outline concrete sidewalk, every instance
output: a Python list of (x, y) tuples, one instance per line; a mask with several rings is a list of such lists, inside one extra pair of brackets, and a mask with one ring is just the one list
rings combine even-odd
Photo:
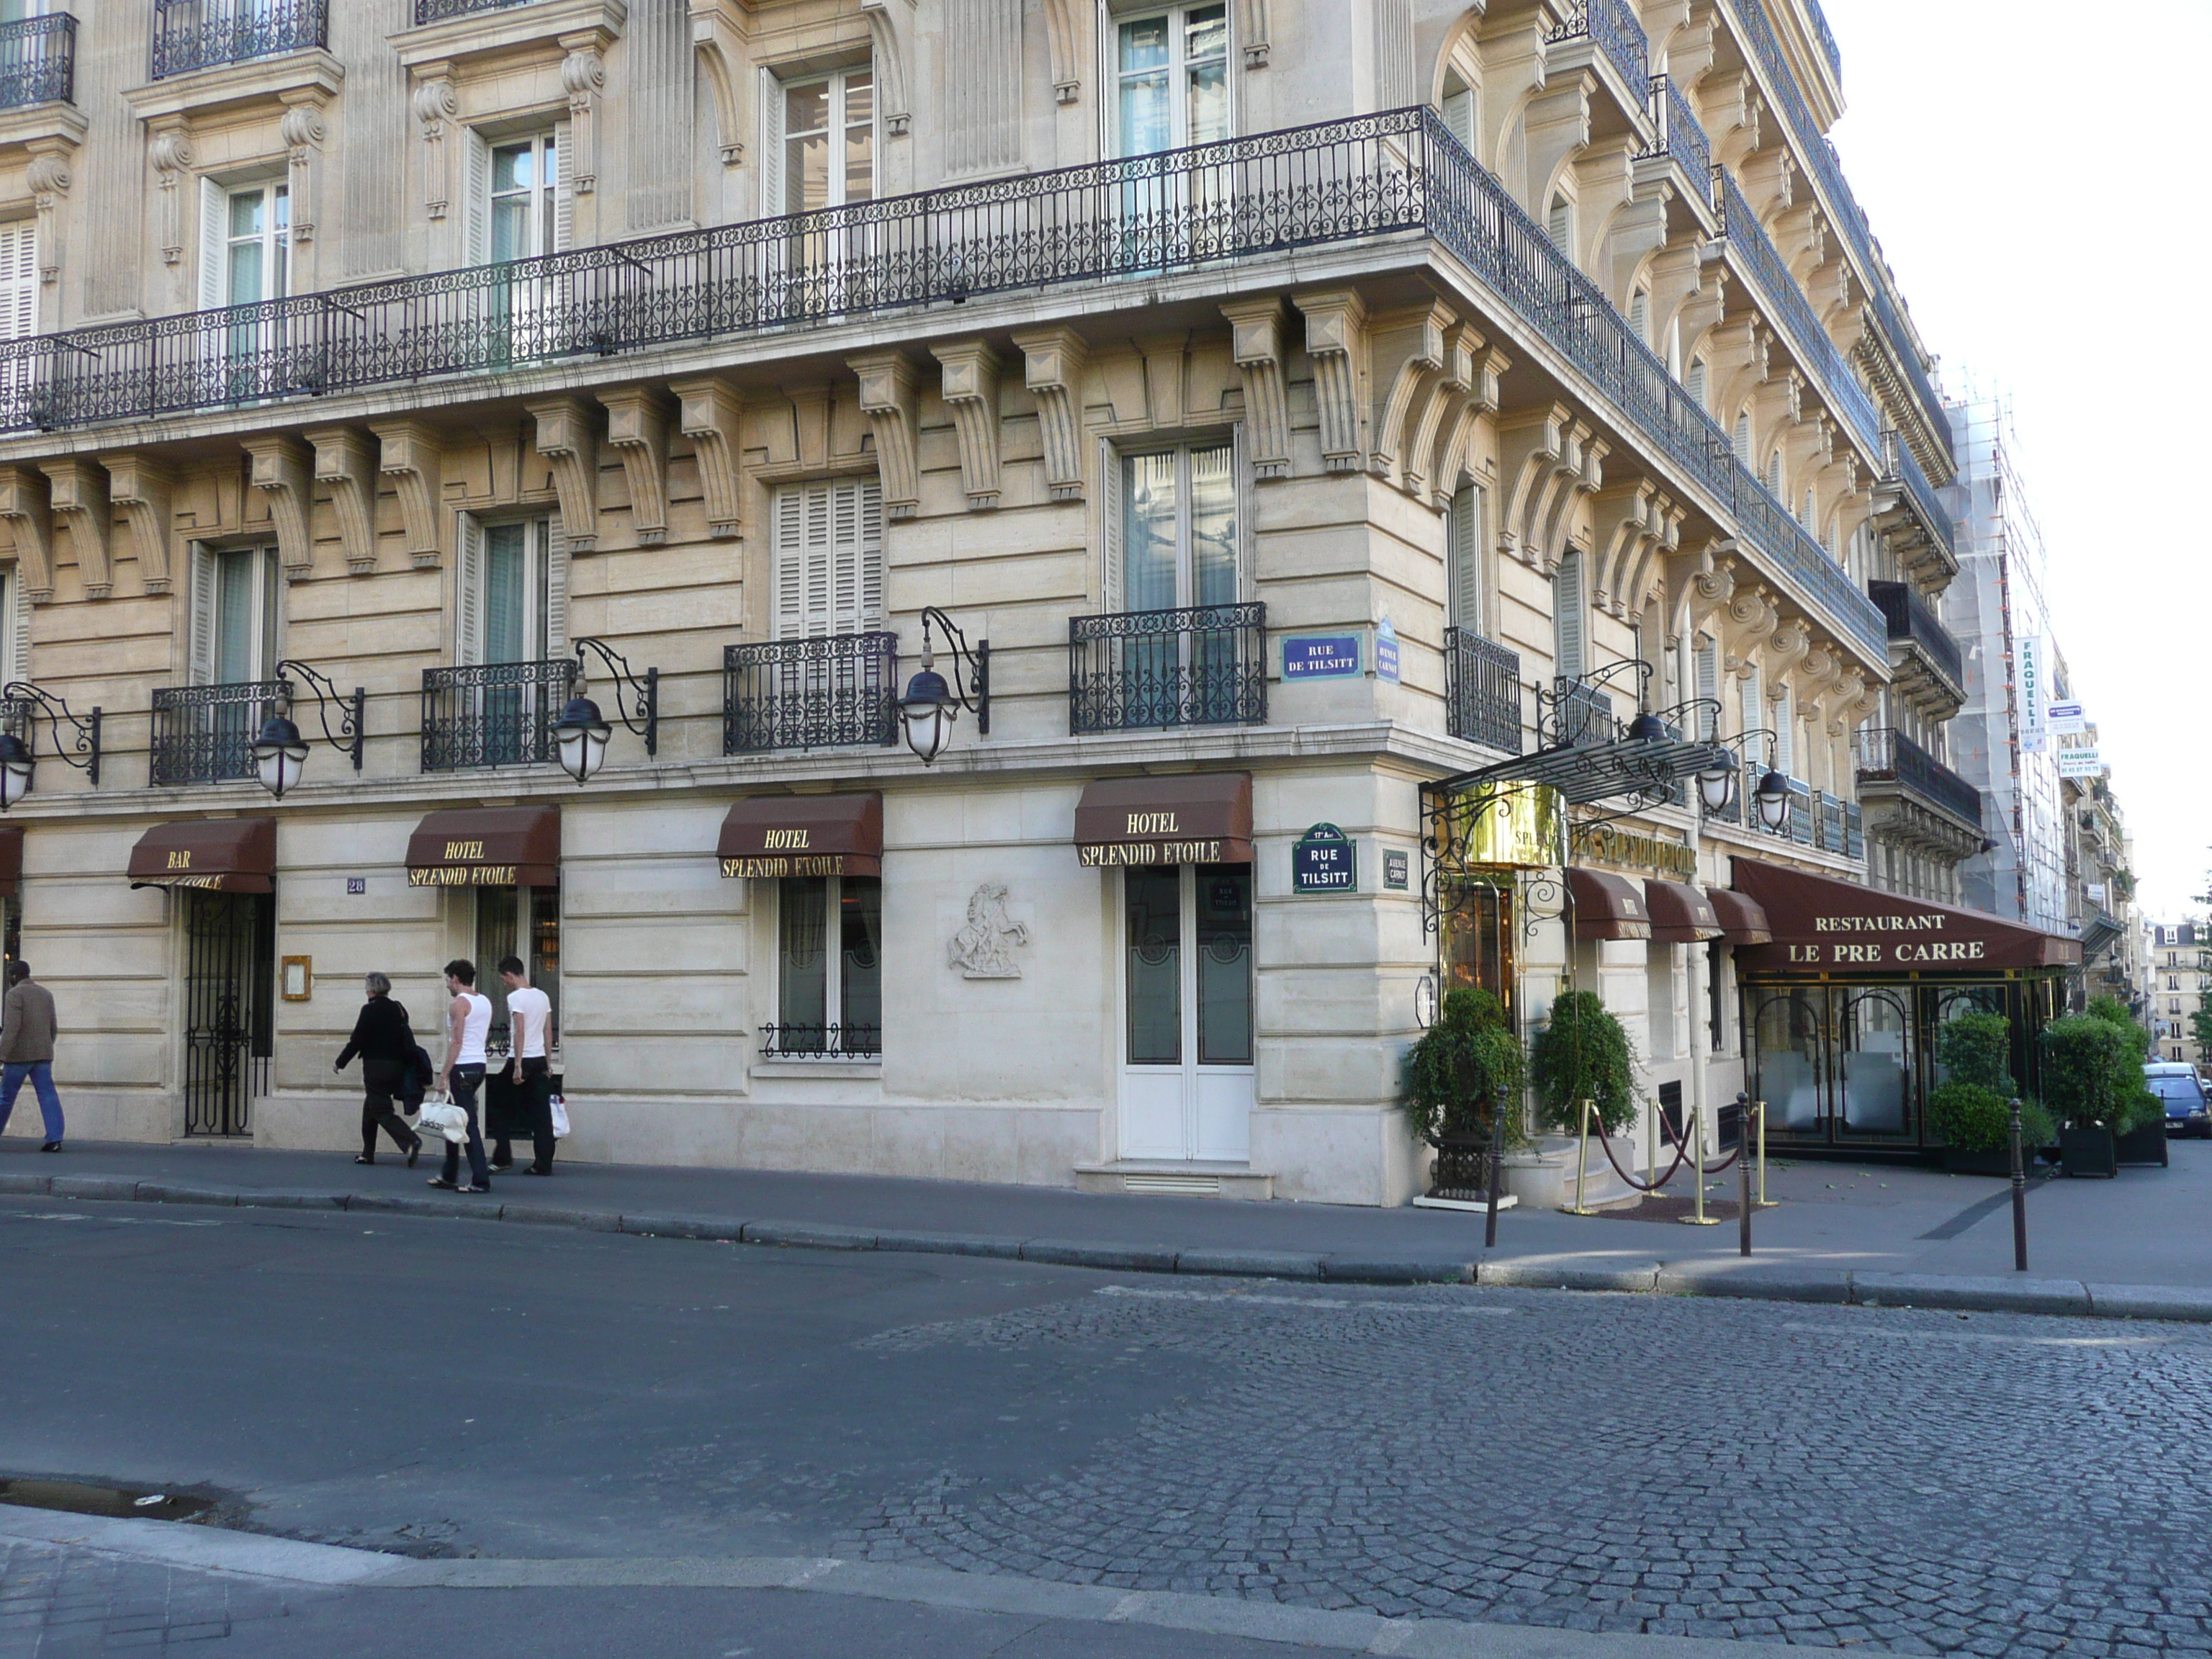
[[(1063, 1189), (787, 1172), (562, 1164), (550, 1181), (503, 1175), (486, 1197), (434, 1192), (398, 1160), (357, 1167), (342, 1154), (268, 1152), (234, 1144), (81, 1145), (52, 1158), (14, 1136), (0, 1144), (0, 1194), (86, 1200), (340, 1207), (793, 1246), (953, 1252), (1134, 1271), (1230, 1273), (1377, 1282), (1458, 1281), (2212, 1320), (2212, 1145), (2178, 1143), (2171, 1169), (2129, 1170), (2116, 1182), (2038, 1181), (2029, 1194), (2032, 1274), (2013, 1273), (2008, 1184), (1913, 1168), (1810, 1162), (1771, 1165), (1767, 1188), (1778, 1206), (1755, 1213), (1753, 1260), (1741, 1260), (1735, 1221), (1710, 1227), (1518, 1209), (1502, 1214), (1498, 1249), (1485, 1252), (1480, 1213), (1076, 1193)], [(1734, 1199), (1734, 1171), (1710, 1183), (1714, 1201)]]

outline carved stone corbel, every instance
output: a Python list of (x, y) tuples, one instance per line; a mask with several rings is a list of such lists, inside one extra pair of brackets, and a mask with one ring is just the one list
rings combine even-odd
[(1087, 9), (1079, 13), (1075, 0), (1043, 0), (1056, 104), (1071, 105), (1079, 101), (1083, 66), (1089, 48)]
[(163, 465), (140, 453), (125, 453), (100, 458), (108, 475), (110, 503), (123, 511), (131, 535), (143, 590), (149, 594), (162, 594), (170, 591), (169, 546), (174, 476)]
[(378, 471), (393, 481), (400, 506), (408, 553), (416, 569), (436, 568), (441, 562), (440, 496), (442, 486), (442, 444), (435, 430), (421, 422), (405, 418), (372, 422), (369, 428), (379, 445)]
[(1771, 594), (1760, 588), (1743, 588), (1739, 586), (1728, 605), (1728, 616), (1737, 629), (1734, 648), (1726, 654), (1726, 665), (1729, 672), (1743, 676), (1753, 670), (1754, 653), (1779, 625), (1780, 616)]
[(250, 483), (266, 497), (277, 538), (280, 563), (287, 580), (300, 581), (313, 575), (313, 548), (312, 530), (313, 458), (306, 444), (288, 436), (270, 434), (244, 439), (243, 447), (250, 460)]
[(1264, 481), (1288, 478), (1292, 465), (1289, 418), (1282, 358), (1283, 309), (1279, 299), (1273, 295), (1223, 304), (1220, 310), (1231, 326), (1232, 356), (1242, 376), (1246, 421), (1247, 450), (1255, 479)]
[(668, 410), (665, 397), (655, 387), (645, 386), (617, 389), (599, 395), (608, 416), (608, 441), (618, 453), (630, 495), (634, 529), (640, 546), (663, 545), (667, 534), (666, 480)]
[(340, 427), (311, 430), (305, 434), (314, 453), (315, 483), (329, 489), (348, 574), (357, 576), (373, 574), (378, 559), (375, 516), (378, 466), (368, 437), (351, 428)]
[(999, 366), (997, 357), (986, 343), (979, 339), (930, 348), (941, 366), (941, 396), (953, 418), (958, 439), (964, 490), (970, 509), (995, 508), (1000, 495)]
[(1024, 356), (1025, 383), (1037, 401), (1047, 483), (1051, 500), (1079, 501), (1084, 498), (1085, 486), (1080, 429), (1081, 377), (1087, 360), (1088, 343), (1073, 328), (1057, 327), (1013, 335), (1013, 343)]
[(458, 119), (458, 96), (447, 64), (428, 65), (421, 72), (410, 100), (411, 111), (421, 130), (426, 216), (432, 221), (443, 220), (448, 210), (451, 190), (451, 166), (442, 141)]
[(1500, 378), (1510, 364), (1506, 356), (1494, 349), (1484, 349), (1477, 339), (1470, 386), (1467, 398), (1452, 430), (1443, 441), (1442, 457), (1432, 471), (1438, 508), (1447, 507), (1461, 475), (1468, 470), (1467, 457), (1474, 439), (1478, 416), (1496, 414), (1500, 407)]
[(67, 525), (86, 599), (97, 601), (112, 596), (112, 587), (109, 533), (112, 520), (107, 475), (96, 463), (77, 457), (41, 464), (48, 480), (51, 513)]
[(1269, 17), (1268, 0), (1240, 0), (1239, 20), (1242, 26), (1242, 52), (1244, 66), (1248, 70), (1265, 68), (1270, 61)]
[(1599, 493), (1593, 500), (1593, 575), (1591, 602), (1617, 618), (1624, 618), (1641, 597), (1630, 592), (1632, 571), (1637, 568), (1643, 547), (1662, 521), (1657, 507), (1658, 491), (1648, 478), (1632, 477), (1624, 484)]
[(1694, 554), (1669, 560), (1670, 580), (1675, 584), (1672, 605), (1677, 634), (1690, 634), (1703, 629), (1710, 618), (1732, 599), (1735, 588), (1735, 560), (1722, 551), (1730, 544), (1707, 542)]
[(73, 179), (70, 162), (76, 142), (70, 137), (52, 137), (33, 140), (29, 147), (33, 156), (26, 170), (26, 181), (32, 191), (36, 222), (36, 235), (41, 285), (51, 285), (59, 281), (63, 239), (58, 221)]
[(847, 363), (859, 379), (859, 406), (870, 419), (887, 519), (911, 520), (919, 509), (919, 474), (917, 453), (919, 375), (915, 365), (903, 353), (894, 350), (853, 357)]
[(1331, 472), (1351, 472), (1364, 470), (1363, 405), (1367, 366), (1364, 305), (1356, 290), (1340, 289), (1292, 295), (1293, 301), (1305, 319), (1307, 353), (1313, 364), (1324, 465)]
[(569, 101), (571, 191), (575, 196), (592, 193), (596, 187), (596, 116), (605, 79), (603, 36), (598, 29), (559, 37), (559, 43), (567, 53), (561, 66), (562, 84)]
[(1474, 369), (1474, 349), (1483, 343), (1481, 337), (1464, 325), (1455, 325), (1445, 331), (1441, 368), (1422, 404), (1412, 436), (1406, 443), (1398, 482), (1418, 500), (1448, 499), (1451, 491), (1437, 487), (1437, 471), (1443, 459), (1438, 434), (1445, 434), (1444, 443), (1456, 428), (1472, 389)]
[(710, 536), (723, 540), (742, 536), (741, 454), (742, 398), (736, 389), (720, 380), (709, 378), (672, 384), (671, 390), (678, 398), (679, 428), (693, 442)]
[(52, 514), (47, 476), (35, 467), (21, 465), (0, 465), (0, 521), (5, 521), (12, 531), (19, 577), (27, 599), (33, 604), (46, 604), (53, 599)]
[(288, 106), (279, 124), (279, 136), (287, 150), (289, 183), (289, 240), (295, 247), (313, 243), (318, 218), (318, 193), (321, 167), (316, 164), (326, 131), (322, 112), (322, 95), (318, 89), (286, 92), (282, 97)]
[(1533, 527), (1539, 519), (1541, 501), (1567, 454), (1571, 411), (1566, 404), (1558, 404), (1519, 412), (1498, 423), (1499, 478), (1505, 495), (1499, 520), (1500, 550), (1531, 568), (1541, 568), (1542, 551), (1534, 540)]
[(888, 137), (903, 137), (909, 132), (911, 118), (903, 42), (893, 9), (893, 3), (910, 11), (915, 0), (860, 0), (862, 12), (870, 28), (878, 84), (884, 131)]
[(745, 137), (750, 118), (748, 93), (753, 75), (740, 6), (720, 0), (690, 0), (689, 13), (693, 48), (714, 95), (719, 125), (720, 160), (726, 167), (740, 165), (744, 161)]
[(562, 517), (564, 543), (570, 554), (587, 554), (596, 550), (598, 534), (598, 480), (599, 450), (597, 408), (582, 398), (571, 394), (527, 404), (526, 407), (536, 424), (535, 450), (550, 464)]
[(1383, 479), (1392, 477), (1406, 452), (1407, 424), (1414, 409), (1426, 398), (1443, 368), (1444, 331), (1455, 321), (1450, 309), (1438, 302), (1420, 310), (1372, 319), (1370, 331), (1371, 368), (1376, 383), (1389, 382), (1388, 391), (1378, 398), (1372, 428), (1374, 440), (1367, 470)]
[(180, 263), (184, 250), (185, 216), (181, 187), (193, 160), (190, 137), (180, 116), (154, 128), (149, 139), (149, 155), (157, 172), (158, 187), (157, 216), (163, 262), (172, 264)]

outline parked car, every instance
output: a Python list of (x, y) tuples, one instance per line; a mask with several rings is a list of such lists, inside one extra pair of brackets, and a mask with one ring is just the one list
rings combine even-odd
[(2212, 1103), (2193, 1066), (2173, 1062), (2148, 1062), (2143, 1067), (2147, 1085), (2164, 1101), (2168, 1134), (2191, 1133), (2212, 1139)]

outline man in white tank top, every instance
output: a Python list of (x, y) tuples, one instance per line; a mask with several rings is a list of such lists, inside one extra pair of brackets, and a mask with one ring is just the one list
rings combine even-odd
[(477, 1103), (486, 1069), (486, 1042), (492, 1018), (492, 1002), (475, 990), (476, 969), (471, 961), (457, 959), (446, 964), (445, 982), (453, 999), (449, 1005), (443, 1083), (450, 1101), (465, 1112), (467, 1129), (466, 1146), (471, 1174), (470, 1185), (458, 1186), (460, 1146), (447, 1140), (441, 1174), (428, 1182), (432, 1187), (471, 1193), (490, 1191), (484, 1147), (480, 1131)]
[[(524, 1173), (542, 1176), (551, 1176), (556, 1144), (552, 1120), (550, 1061), (552, 1036), (550, 1001), (546, 994), (530, 983), (521, 958), (511, 956), (501, 960), (497, 968), (506, 992), (511, 1036), (510, 1079), (522, 1096), (524, 1114), (532, 1140), (533, 1159)], [(495, 1139), (492, 1168), (505, 1168), (511, 1160), (508, 1138), (503, 1133)]]

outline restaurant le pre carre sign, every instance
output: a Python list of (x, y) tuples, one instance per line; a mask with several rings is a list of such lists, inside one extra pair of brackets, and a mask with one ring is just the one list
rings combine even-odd
[(1792, 966), (1851, 968), (1884, 966), (1920, 967), (1982, 963), (1988, 958), (1988, 940), (1982, 938), (1942, 938), (1953, 918), (1940, 913), (1920, 915), (1816, 915), (1810, 919), (1814, 933), (1837, 935), (1833, 941), (1787, 943), (1786, 961)]

